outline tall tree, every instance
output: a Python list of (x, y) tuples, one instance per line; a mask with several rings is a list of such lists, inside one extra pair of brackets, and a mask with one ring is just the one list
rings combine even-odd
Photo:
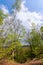
[[(3, 22), (4, 20), (4, 22), (1, 26), (1, 27), (3, 30), (3, 31), (2, 35), (4, 40), (3, 45), (3, 46), (8, 47), (6, 52), (4, 53), (8, 54), (12, 52), (11, 51), (16, 47), (14, 46), (19, 46), (20, 44), (21, 39), (23, 38), (25, 34), (25, 30), (24, 26), (23, 26), (21, 21), (18, 19), (17, 19), (16, 15), (19, 9), (20, 5), (19, 2), (20, 4), (20, 0), (16, 0), (15, 5), (15, 7), (13, 13), (12, 12), (9, 16), (8, 14), (8, 17), (4, 18)], [(17, 4), (17, 5), (16, 6), (16, 4)], [(6, 50), (6, 49), (5, 48), (5, 50)]]
[(42, 46), (42, 40), (39, 32), (33, 27), (32, 30), (29, 35), (26, 36), (28, 36), (27, 41), (29, 43), (31, 51), (31, 58), (37, 56), (37, 58), (40, 54), (42, 49), (41, 50)]
[(40, 29), (41, 35), (42, 41), (43, 39), (43, 27), (42, 25)]

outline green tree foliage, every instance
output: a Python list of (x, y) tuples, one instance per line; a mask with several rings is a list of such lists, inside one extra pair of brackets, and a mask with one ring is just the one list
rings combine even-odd
[[(31, 59), (33, 57), (38, 57), (40, 54), (42, 50), (43, 45), (41, 37), (39, 32), (33, 27), (31, 32), (30, 33), (28, 37), (28, 40), (27, 40), (30, 46), (31, 52), (30, 51), (31, 55)], [(34, 28), (34, 29), (33, 30), (33, 28)]]
[(3, 13), (1, 9), (0, 11), (0, 26), (2, 24), (3, 18)]
[(43, 39), (43, 27), (42, 25), (40, 29), (41, 35), (42, 41)]
[(8, 16), (6, 13), (5, 15), (1, 9), (0, 12), (0, 25), (2, 25), (3, 21), (4, 18)]
[[(24, 36), (25, 32), (25, 28), (24, 27), (19, 19), (17, 19), (15, 15), (17, 14), (14, 12), (10, 15), (9, 14), (6, 18), (5, 15), (1, 10), (0, 12), (2, 19), (2, 20), (0, 18), (0, 21), (5, 21), (4, 22), (4, 24), (0, 25), (1, 26), (0, 29), (1, 29), (0, 32), (0, 43), (1, 49), (0, 50), (2, 53), (0, 55), (0, 60), (1, 58), (12, 57), (14, 59), (12, 55), (12, 50), (13, 52), (15, 48), (21, 45), (21, 40)], [(19, 5), (19, 0), (15, 1), (18, 3), (14, 3), (18, 5), (15, 6), (17, 11), (18, 11)], [(10, 18), (9, 19), (9, 17), (10, 17)], [(2, 48), (3, 48), (3, 49), (2, 50)]]
[(30, 53), (28, 49), (27, 51), (28, 48), (25, 47), (25, 48), (21, 46), (19, 47), (20, 48), (16, 47), (16, 51), (14, 55), (14, 58), (17, 62), (24, 63), (27, 61), (29, 54), (27, 53)]
[(16, 9), (16, 11), (20, 11), (21, 5), (21, 0), (16, 0), (12, 7)]

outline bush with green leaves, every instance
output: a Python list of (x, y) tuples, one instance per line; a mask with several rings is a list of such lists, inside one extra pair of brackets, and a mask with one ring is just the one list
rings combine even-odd
[(43, 51), (43, 41), (41, 37), (40, 32), (36, 29), (35, 28), (34, 26), (27, 38), (27, 42), (29, 43), (31, 51), (30, 50), (31, 55), (31, 59), (36, 58), (34, 57), (39, 57), (40, 53), (41, 55)]
[(28, 58), (28, 55), (29, 51), (27, 54), (26, 50), (25, 50), (21, 47), (16, 47), (16, 50), (14, 55), (14, 59), (18, 62), (22, 63), (26, 62)]

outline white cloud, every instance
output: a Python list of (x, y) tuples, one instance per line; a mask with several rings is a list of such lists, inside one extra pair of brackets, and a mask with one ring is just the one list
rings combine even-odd
[[(36, 13), (38, 12), (33, 12), (29, 11), (27, 7), (25, 5), (26, 1), (23, 1), (21, 4), (21, 8), (19, 12), (17, 14), (17, 18), (21, 20), (22, 21), (24, 26), (27, 28), (31, 28), (31, 24), (32, 22), (36, 24), (37, 26), (37, 24), (40, 25), (41, 24), (42, 26), (43, 22), (43, 16), (40, 12)], [(9, 14), (9, 10), (3, 5), (1, 7), (2, 11), (3, 9), (4, 14)]]
[[(32, 12), (28, 10), (28, 8), (24, 4), (27, 3), (24, 1), (21, 3), (21, 8), (20, 11), (17, 14), (17, 18), (21, 20), (23, 25), (26, 27), (26, 29), (29, 29), (30, 28), (31, 29), (31, 24), (32, 22), (35, 23), (37, 25), (37, 24), (40, 25), (41, 24), (42, 25), (43, 24), (43, 15), (41, 13), (37, 13), (37, 12)], [(4, 24), (2, 25), (2, 28), (5, 30), (3, 34), (6, 34), (7, 33), (8, 34), (9, 33), (9, 28), (12, 28), (13, 29), (13, 24), (14, 22), (12, 23), (12, 18), (13, 18), (13, 15), (8, 17), (4, 22)], [(1, 6), (1, 8), (3, 10), (4, 14), (9, 14), (9, 12), (8, 9), (4, 5)], [(11, 23), (11, 24), (10, 24)], [(7, 32), (8, 32), (8, 33)]]
[(0, 8), (2, 9), (2, 10), (4, 14), (9, 14), (9, 10), (3, 5), (2, 4)]
[(22, 22), (23, 20), (23, 24), (28, 28), (30, 27), (32, 22), (36, 24), (37, 26), (37, 24), (41, 24), (43, 21), (43, 15), (41, 15), (40, 11), (39, 13), (35, 12), (33, 12), (29, 11), (27, 7), (25, 5), (26, 2), (24, 0), (21, 4), (21, 8), (20, 12), (17, 13), (17, 18), (21, 20)]

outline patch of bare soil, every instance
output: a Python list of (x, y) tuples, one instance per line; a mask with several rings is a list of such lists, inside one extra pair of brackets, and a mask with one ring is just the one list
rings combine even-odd
[(43, 59), (39, 59), (41, 60), (34, 60), (30, 61), (28, 65), (43, 65)]
[(1, 60), (0, 63), (0, 65), (43, 65), (43, 60), (39, 60), (35, 61), (33, 60), (29, 62), (27, 62), (23, 64), (18, 63), (11, 60)]
[(11, 60), (1, 60), (0, 63), (0, 65), (22, 65)]

